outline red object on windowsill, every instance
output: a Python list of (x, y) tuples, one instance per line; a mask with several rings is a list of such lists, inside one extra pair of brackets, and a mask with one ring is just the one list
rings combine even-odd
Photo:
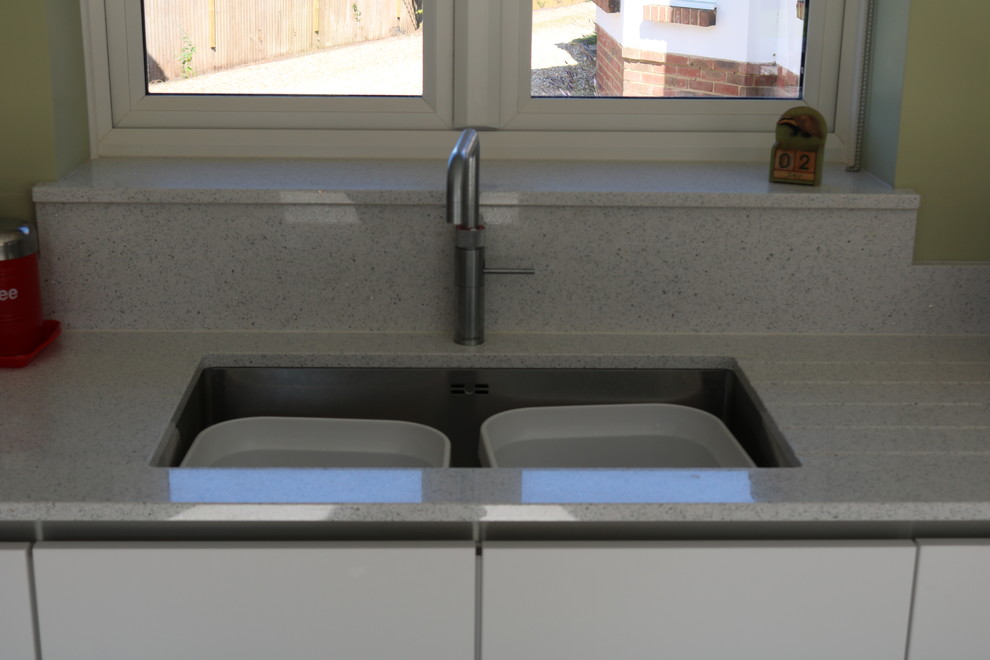
[(30, 352), (22, 355), (12, 356), (0, 356), (0, 368), (21, 368), (27, 366), (32, 361), (61, 334), (61, 322), (53, 320), (44, 320), (42, 328), (42, 338), (39, 344)]

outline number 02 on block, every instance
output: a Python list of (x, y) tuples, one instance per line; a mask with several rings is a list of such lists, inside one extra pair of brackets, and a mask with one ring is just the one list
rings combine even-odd
[(783, 182), (796, 182), (814, 184), (816, 179), (817, 159), (817, 152), (811, 151), (790, 150), (777, 148), (774, 152), (773, 179)]

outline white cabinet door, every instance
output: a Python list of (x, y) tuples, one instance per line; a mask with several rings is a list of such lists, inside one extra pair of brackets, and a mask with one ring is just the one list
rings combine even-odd
[(543, 658), (578, 660), (665, 658), (708, 660), (719, 658), (752, 658), (762, 660), (903, 660), (906, 648), (915, 552), (910, 542), (666, 542), (633, 544), (486, 544), (482, 559), (482, 657), (486, 660), (519, 660)]
[(42, 654), (45, 660), (168, 660), (202, 658), (257, 660), (336, 658), (351, 660), (414, 657), (457, 660), (474, 657), (474, 627), (475, 552), (472, 544), (318, 543), (266, 544), (86, 543), (38, 543), (34, 558)]
[(29, 544), (0, 544), (0, 656), (5, 660), (32, 660), (36, 659), (29, 575)]
[(919, 547), (917, 576), (908, 660), (986, 660), (990, 655), (990, 540), (923, 540), (918, 542)]

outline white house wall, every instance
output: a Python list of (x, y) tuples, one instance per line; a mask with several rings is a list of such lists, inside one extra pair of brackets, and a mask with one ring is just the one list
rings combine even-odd
[(596, 21), (626, 48), (636, 48), (648, 51), (694, 55), (745, 62), (762, 63), (775, 62), (794, 72), (800, 71), (804, 23), (796, 17), (795, 0), (722, 0), (717, 3), (717, 24), (707, 28), (667, 23), (651, 23), (643, 20), (643, 8), (648, 5), (659, 5), (677, 4), (676, 0), (623, 0), (621, 12), (608, 13), (598, 8)]

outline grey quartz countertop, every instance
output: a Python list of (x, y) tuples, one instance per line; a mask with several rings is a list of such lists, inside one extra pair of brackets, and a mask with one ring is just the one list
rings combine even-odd
[[(770, 335), (552, 335), (494, 334), (483, 346), (466, 348), (436, 334), (383, 334), (67, 331), (28, 368), (0, 370), (0, 523), (184, 521), (273, 522), (545, 523), (818, 522), (990, 521), (990, 336)], [(598, 367), (627, 368), (709, 366), (714, 362), (737, 365), (752, 383), (801, 462), (801, 467), (740, 470), (591, 470), (439, 469), (366, 472), (349, 470), (195, 470), (152, 467), (150, 462), (197, 370), (202, 366), (476, 367)]]

